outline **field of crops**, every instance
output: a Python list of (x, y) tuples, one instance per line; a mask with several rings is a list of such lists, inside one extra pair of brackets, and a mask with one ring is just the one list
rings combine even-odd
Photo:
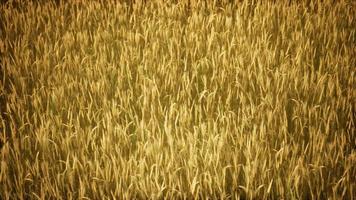
[(233, 3), (226, 1), (171, 1), (155, 0), (133, 3), (114, 1), (69, 1), (65, 3), (24, 1), (15, 0), (0, 4), (0, 72), (1, 137), (0, 199), (206, 199), (356, 199), (356, 137), (355, 132), (356, 100), (356, 5), (352, 0), (296, 1), (261, 1), (249, 0)]

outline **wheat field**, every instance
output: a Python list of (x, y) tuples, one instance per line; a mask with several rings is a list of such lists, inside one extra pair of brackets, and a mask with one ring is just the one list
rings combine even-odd
[(356, 5), (352, 0), (296, 1), (165, 1), (161, 0), (141, 1), (31, 1), (14, 0), (0, 4), (0, 62), (1, 144), (0, 199), (356, 199), (356, 137), (355, 133), (356, 103)]

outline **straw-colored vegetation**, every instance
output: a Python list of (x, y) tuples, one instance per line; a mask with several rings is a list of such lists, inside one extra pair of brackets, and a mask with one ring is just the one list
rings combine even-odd
[(310, 199), (356, 199), (356, 139), (355, 135), (356, 63), (356, 4), (351, 1), (326, 1), (320, 3), (269, 1), (254, 2), (249, 0), (238, 3), (184, 3), (164, 3), (157, 0), (134, 4), (73, 1), (66, 3), (36, 3), (25, 1), (1, 4), (0, 12), (1, 88), (1, 152), (0, 193), (1, 199), (140, 199), (152, 198), (179, 199), (185, 198)]

